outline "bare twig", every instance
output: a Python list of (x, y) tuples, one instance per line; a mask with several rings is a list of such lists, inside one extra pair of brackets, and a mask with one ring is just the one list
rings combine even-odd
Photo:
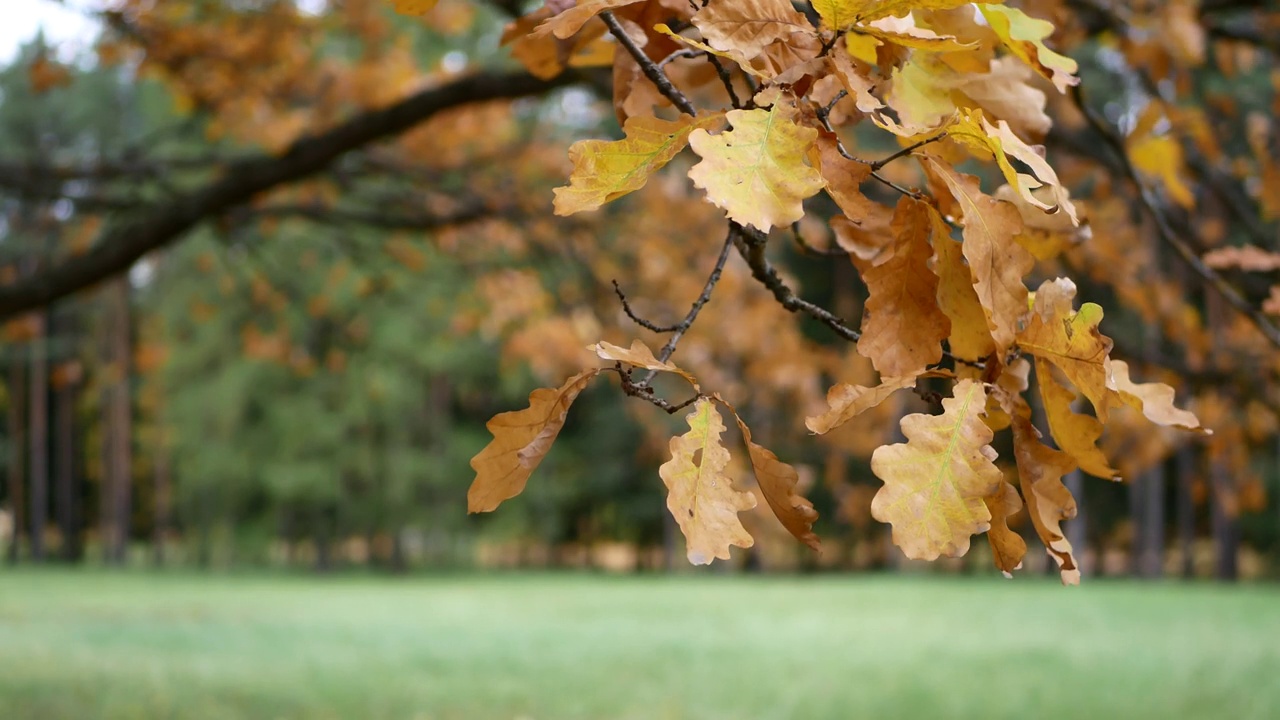
[(631, 379), (631, 371), (624, 369), (622, 363), (617, 363), (611, 370), (617, 373), (620, 379), (622, 389), (625, 395), (639, 398), (663, 410), (669, 414), (673, 414), (689, 406), (703, 396), (699, 393), (684, 401), (674, 405), (669, 401), (656, 395), (653, 388), (642, 382), (637, 383)]
[(667, 99), (671, 101), (680, 111), (692, 116), (696, 116), (696, 110), (691, 102), (671, 81), (665, 74), (643, 51), (626, 32), (612, 12), (607, 10), (598, 15), (616, 39), (638, 64), (645, 75)]
[(672, 331), (672, 335), (660, 350), (656, 357), (664, 363), (672, 356), (679, 341), (692, 325), (703, 307), (709, 300), (714, 289), (720, 278), (730, 250), (733, 245), (734, 232), (730, 229), (715, 265), (705, 284), (702, 292), (694, 302), (686, 316), (680, 321)]
[(678, 323), (662, 326), (653, 323), (638, 316), (633, 310), (627, 298), (623, 292), (617, 280), (615, 278), (612, 282), (615, 292), (622, 304), (625, 314), (633, 321), (642, 327), (656, 333), (663, 333), (672, 332), (678, 328)]
[(873, 171), (878, 171), (890, 163), (900, 158), (908, 155), (919, 148), (947, 137), (947, 131), (944, 130), (934, 135), (907, 146), (880, 160), (869, 163)]

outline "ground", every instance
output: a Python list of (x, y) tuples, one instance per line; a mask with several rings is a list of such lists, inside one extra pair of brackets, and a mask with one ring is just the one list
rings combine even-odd
[(6, 720), (188, 718), (650, 719), (853, 718), (1280, 718), (1280, 588), (1093, 582), (1071, 589), (1035, 579), (867, 576), (763, 578), (707, 575), (675, 578), (566, 575), (420, 577), (402, 578), (207, 575), (0, 570), (0, 707)]

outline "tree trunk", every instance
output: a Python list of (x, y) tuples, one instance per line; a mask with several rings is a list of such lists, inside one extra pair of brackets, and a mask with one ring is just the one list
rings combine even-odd
[(30, 555), (33, 562), (43, 562), (45, 554), (44, 540), (48, 515), (49, 496), (48, 445), (48, 400), (47, 311), (41, 310), (35, 314), (35, 337), (30, 345), (31, 359), (30, 381), (29, 434), (30, 503), (29, 507), (30, 543)]
[(1142, 549), (1140, 568), (1142, 577), (1152, 579), (1162, 577), (1163, 571), (1165, 540), (1165, 521), (1164, 502), (1166, 483), (1163, 464), (1159, 464), (1143, 474), (1143, 501), (1144, 519)]
[(1215, 578), (1225, 581), (1234, 581), (1238, 579), (1238, 555), (1240, 536), (1235, 496), (1231, 483), (1229, 469), (1220, 462), (1212, 462), (1210, 471), (1212, 475), (1211, 488), (1211, 528), (1215, 541)]
[(164, 427), (161, 423), (158, 427), (158, 436), (157, 445), (154, 449), (154, 509), (153, 544), (153, 564), (158, 567), (163, 566), (165, 562), (165, 543), (170, 524), (171, 506), (171, 480), (170, 457)]
[(1077, 558), (1077, 563), (1082, 577), (1087, 577), (1093, 574), (1093, 561), (1089, 560), (1088, 547), (1088, 518), (1085, 491), (1084, 473), (1076, 469), (1064, 478), (1064, 484), (1076, 501), (1077, 507), (1077, 516), (1064, 524), (1064, 531), (1066, 538), (1071, 545)]
[(25, 434), (26, 430), (24, 412), (26, 390), (25, 375), (25, 358), (23, 353), (15, 351), (11, 359), (9, 379), (9, 394), (8, 423), (10, 436), (8, 477), (9, 485), (9, 502), (12, 512), (12, 528), (8, 551), (8, 562), (16, 564), (20, 556), (20, 545), (25, 526)]
[(110, 462), (107, 471), (111, 478), (106, 500), (113, 523), (106, 555), (110, 563), (120, 565), (125, 560), (131, 525), (132, 445), (130, 377), (131, 353), (130, 286), (127, 276), (114, 281), (109, 288), (109, 311), (113, 318), (109, 340), (111, 358), (117, 373), (114, 384), (110, 391), (107, 413), (109, 419), (107, 438)]
[(1181, 577), (1185, 579), (1193, 578), (1195, 572), (1194, 565), (1193, 548), (1195, 532), (1195, 510), (1192, 489), (1195, 472), (1195, 451), (1190, 443), (1184, 443), (1175, 456), (1175, 465), (1177, 473), (1177, 494), (1176, 519), (1181, 560)]
[(55, 391), (54, 418), (54, 491), (55, 511), (62, 538), (60, 557), (67, 562), (77, 562), (81, 557), (79, 514), (79, 488), (76, 480), (75, 403), (78, 381), (68, 377)]

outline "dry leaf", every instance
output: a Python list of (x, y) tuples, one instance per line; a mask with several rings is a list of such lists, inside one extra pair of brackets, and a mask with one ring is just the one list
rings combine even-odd
[(1048, 552), (1058, 565), (1063, 585), (1079, 585), (1080, 573), (1071, 545), (1062, 531), (1061, 522), (1075, 517), (1077, 510), (1075, 500), (1062, 481), (1063, 476), (1075, 469), (1075, 463), (1063, 452), (1052, 449), (1040, 442), (1038, 432), (1027, 417), (1015, 416), (1013, 423), (1015, 454), (1022, 486), (1022, 492), (1033, 524)]
[(759, 488), (766, 501), (784, 527), (795, 537), (816, 551), (821, 551), (821, 544), (812, 527), (818, 516), (811, 503), (798, 493), (799, 476), (794, 467), (778, 459), (774, 453), (753, 441), (749, 428), (735, 411), (734, 415), (746, 445)]

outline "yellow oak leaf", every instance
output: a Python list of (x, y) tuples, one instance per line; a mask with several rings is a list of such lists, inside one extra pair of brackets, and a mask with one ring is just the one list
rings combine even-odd
[(548, 452), (564, 425), (570, 406), (590, 381), (599, 373), (600, 369), (589, 369), (574, 375), (558, 388), (540, 388), (529, 394), (529, 408), (498, 414), (485, 425), (494, 439), (469, 462), (477, 474), (468, 491), (468, 511), (474, 513), (491, 511), (504, 501), (522, 492), (530, 476)]
[(992, 519), (991, 527), (987, 535), (991, 547), (995, 565), (1007, 577), (1012, 577), (1011, 572), (1021, 569), (1027, 546), (1020, 534), (1012, 530), (1008, 525), (1008, 518), (1020, 511), (1022, 503), (1017, 491), (1010, 483), (1002, 481), (995, 493), (983, 498)]
[(1112, 391), (1119, 400), (1143, 413), (1147, 419), (1159, 425), (1175, 427), (1207, 434), (1213, 434), (1211, 430), (1204, 428), (1194, 413), (1177, 408), (1173, 403), (1175, 392), (1173, 388), (1163, 383), (1136, 383), (1131, 380), (1127, 363), (1119, 360), (1108, 359), (1106, 364), (1107, 388)]
[(665, 362), (657, 359), (649, 348), (642, 341), (635, 339), (629, 349), (624, 348), (602, 341), (587, 348), (603, 359), (621, 362), (635, 367), (664, 372), (669, 372), (677, 374), (689, 381), (696, 389), (699, 385), (691, 374), (670, 362)]
[(568, 39), (576, 33), (593, 18), (605, 11), (637, 3), (644, 0), (579, 0), (578, 4), (563, 11), (553, 16), (544, 22), (534, 31), (534, 35), (545, 35), (549, 33), (560, 39)]
[[(1012, 132), (1007, 122), (1000, 120), (994, 125), (988, 121), (980, 110), (970, 108), (961, 110), (947, 127), (947, 136), (969, 147), (978, 149), (992, 155), (1006, 180), (1025, 202), (1048, 213), (1064, 211), (1074, 225), (1079, 224), (1076, 211), (1054, 170), (1036, 150), (1025, 143)], [(1024, 163), (1034, 172), (1034, 176), (1019, 173), (1008, 159), (1009, 154)], [(1031, 190), (1043, 186), (1047, 187), (1055, 203), (1049, 204), (1039, 199)]]
[(641, 115), (629, 118), (624, 127), (625, 138), (617, 141), (585, 140), (574, 143), (568, 152), (573, 165), (569, 186), (555, 188), (554, 210), (556, 215), (566, 216), (600, 207), (606, 203), (643, 187), (654, 173), (663, 167), (687, 145), (690, 133), (696, 128), (715, 127), (723, 116), (718, 114), (695, 119), (684, 116), (674, 122)]
[(812, 27), (804, 15), (796, 11), (789, 0), (710, 0), (693, 16), (692, 21), (709, 45), (719, 50), (739, 53), (748, 58), (755, 57), (768, 45), (778, 40), (785, 40), (794, 32), (812, 32)]
[(812, 0), (811, 4), (818, 13), (827, 29), (834, 30), (843, 30), (856, 23), (867, 23), (887, 17), (900, 17), (914, 10), (934, 10), (954, 8), (970, 4), (962, 0)]
[(1036, 294), (1032, 316), (1026, 327), (1018, 336), (1017, 341), (1022, 349), (1052, 363), (1090, 400), (1100, 421), (1106, 423), (1110, 405), (1105, 362), (1114, 343), (1101, 333), (1098, 326), (1103, 317), (1103, 308), (1093, 303), (1084, 303), (1078, 311), (1071, 309), (1076, 287), (1069, 279), (1045, 280)]
[[(974, 287), (971, 273), (962, 253), (962, 245), (952, 239), (950, 228), (937, 210), (929, 206), (934, 254), (934, 272), (938, 275), (937, 305), (950, 321), (949, 348), (953, 356), (972, 362), (978, 362), (991, 355), (996, 347), (988, 326), (985, 312)], [(956, 369), (963, 370), (965, 366), (961, 365)]]
[(885, 484), (874, 496), (871, 507), (873, 518), (892, 525), (892, 539), (909, 558), (931, 560), (943, 555), (955, 557), (967, 553), (972, 535), (989, 530), (991, 515), (983, 499), (996, 493), (1004, 478), (993, 462), (997, 454), (989, 444), (994, 435), (982, 420), (986, 397), (983, 383), (962, 379), (955, 384), (952, 397), (943, 400), (944, 414), (937, 416), (911, 414), (903, 418), (901, 426), (908, 443), (882, 446), (872, 454), (871, 469)]
[(712, 135), (700, 127), (689, 134), (689, 144), (702, 160), (688, 172), (696, 186), (706, 191), (709, 201), (726, 211), (730, 219), (766, 232), (776, 225), (789, 225), (804, 216), (802, 201), (821, 190), (825, 183), (817, 170), (805, 164), (804, 160), (818, 133), (815, 129), (799, 125), (792, 119), (795, 108), (779, 100), (770, 109), (733, 110), (726, 113), (733, 130)]
[(896, 377), (916, 374), (942, 358), (942, 342), (950, 333), (950, 322), (937, 303), (938, 277), (927, 267), (932, 251), (928, 240), (932, 229), (927, 204), (904, 196), (897, 206), (892, 227), (895, 241), (891, 247), (892, 255), (888, 260), (865, 271), (863, 277), (869, 292), (862, 323), (862, 335), (857, 344), (858, 352), (871, 360), (876, 370), (883, 376)]
[(1062, 92), (1079, 83), (1079, 79), (1075, 74), (1079, 68), (1075, 61), (1048, 48), (1043, 41), (1055, 31), (1051, 22), (1030, 17), (1017, 8), (989, 3), (978, 3), (978, 7), (992, 29), (1009, 51), (1050, 81)]
[(721, 441), (721, 435), (726, 428), (712, 400), (700, 397), (686, 419), (691, 430), (670, 440), (671, 459), (659, 467), (659, 472), (668, 490), (667, 505), (685, 536), (688, 560), (694, 564), (709, 564), (715, 558), (730, 559), (729, 546), (751, 547), (754, 541), (741, 523), (737, 513), (755, 507), (756, 500), (753, 494), (735, 489), (732, 480), (723, 473), (730, 460), (730, 454)]
[[(1028, 203), (1010, 185), (1002, 185), (993, 196), (997, 198), (1009, 202), (1017, 208), (1023, 221), (1023, 231), (1016, 236), (1017, 241), (1030, 252), (1038, 260), (1043, 261), (1057, 257), (1065, 250), (1075, 246), (1089, 237), (1092, 232), (1088, 225), (1078, 226), (1074, 220), (1065, 213), (1048, 214)], [(1035, 194), (1043, 194), (1043, 187)]]
[(1012, 346), (1028, 312), (1027, 292), (1022, 278), (1034, 267), (1034, 259), (1027, 250), (1016, 242), (1015, 236), (1021, 229), (1021, 219), (1016, 209), (981, 192), (977, 179), (958, 172), (948, 164), (930, 156), (925, 156), (926, 165), (946, 184), (964, 217), (962, 252), (968, 263), (977, 297), (983, 308), (992, 338), (1003, 354)]
[(1096, 444), (1103, 431), (1102, 423), (1094, 417), (1073, 412), (1071, 406), (1077, 394), (1060, 383), (1054, 375), (1051, 367), (1045, 359), (1036, 357), (1036, 372), (1038, 385), (1050, 432), (1058, 447), (1072, 457), (1083, 471), (1100, 478), (1118, 480), (1119, 475)]
[(433, 9), (439, 0), (392, 0), (396, 12), (405, 15), (423, 15)]
[(871, 113), (885, 106), (873, 93), (877, 82), (871, 77), (874, 65), (855, 63), (854, 59), (848, 51), (840, 47), (836, 47), (829, 54), (828, 58), (832, 71), (849, 96), (853, 99), (858, 110), (864, 113)]
[(1032, 523), (1050, 555), (1056, 562), (1064, 585), (1079, 585), (1080, 573), (1072, 548), (1061, 527), (1061, 522), (1075, 517), (1077, 510), (1076, 502), (1061, 478), (1075, 469), (1075, 463), (1067, 454), (1044, 445), (1039, 439), (1039, 433), (1027, 417), (1015, 416), (1013, 422), (1014, 448), (1023, 494)]
[(805, 422), (807, 428), (813, 433), (824, 434), (842, 425), (862, 413), (880, 404), (898, 390), (915, 386), (917, 375), (903, 377), (882, 379), (881, 384), (873, 387), (866, 387), (842, 383), (834, 385), (830, 388), (827, 395), (828, 411), (822, 414), (808, 417)]
[(1187, 171), (1182, 147), (1174, 137), (1167, 135), (1145, 135), (1140, 137), (1132, 137), (1126, 140), (1126, 149), (1135, 169), (1145, 177), (1157, 180), (1163, 185), (1170, 198), (1186, 209), (1192, 209), (1195, 205), (1195, 196), (1182, 176)]
[(940, 35), (932, 30), (918, 26), (911, 14), (901, 17), (886, 17), (870, 23), (851, 27), (846, 37), (846, 41), (851, 53), (865, 60), (867, 44), (865, 38), (872, 38), (878, 41), (932, 53), (946, 53), (970, 50), (976, 47), (976, 43), (965, 43), (950, 35)]
[(761, 493), (779, 521), (793, 536), (816, 551), (821, 551), (821, 544), (812, 527), (818, 516), (811, 502), (798, 493), (799, 474), (794, 467), (780, 460), (773, 452), (754, 442), (748, 427), (735, 410), (734, 415), (748, 450), (749, 456)]

